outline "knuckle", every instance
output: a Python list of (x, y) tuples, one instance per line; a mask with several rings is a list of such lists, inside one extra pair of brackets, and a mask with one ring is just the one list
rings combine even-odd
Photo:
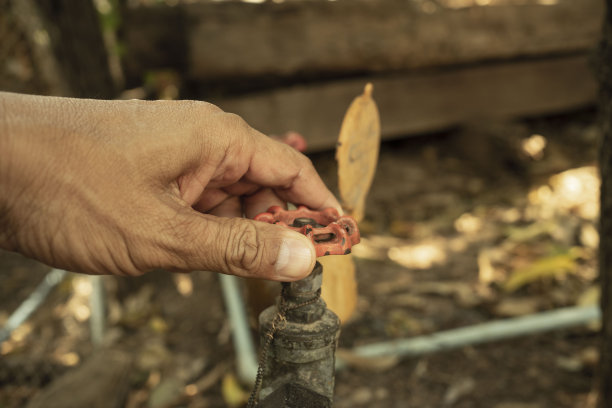
[(311, 159), (307, 156), (286, 145), (285, 146), (286, 152), (288, 157), (290, 157), (292, 161), (296, 164), (299, 169), (307, 169), (314, 168), (314, 166)]
[(299, 153), (298, 152), (299, 162), (300, 163), (302, 168), (310, 169), (314, 169), (314, 166), (312, 160), (308, 157), (303, 154)]
[(250, 133), (251, 128), (244, 119), (240, 116), (236, 114), (232, 113), (224, 113), (224, 124), (231, 134), (243, 136), (242, 135)]
[(211, 103), (203, 101), (185, 101), (193, 103), (191, 106), (197, 115), (205, 115), (223, 113), (223, 110), (217, 106)]
[(173, 111), (178, 110), (182, 113), (178, 116), (183, 122), (195, 124), (199, 128), (207, 128), (211, 117), (217, 115), (225, 113), (220, 108), (213, 104), (204, 101), (186, 100), (179, 101), (164, 101), (173, 103), (171, 106)]
[(235, 183), (239, 181), (242, 177), (245, 171), (241, 166), (227, 166), (223, 174), (219, 177), (219, 181), (225, 185), (230, 185)]
[(228, 219), (226, 227), (229, 232), (228, 241), (225, 250), (225, 260), (230, 272), (236, 274), (241, 271), (253, 276), (263, 265), (263, 243), (259, 238), (258, 230), (253, 222), (240, 219), (234, 218)]

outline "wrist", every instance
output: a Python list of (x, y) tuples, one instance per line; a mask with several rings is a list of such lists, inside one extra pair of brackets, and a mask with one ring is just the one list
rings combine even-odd
[(22, 251), (23, 236), (35, 227), (38, 222), (33, 216), (45, 204), (37, 198), (35, 193), (43, 189), (50, 171), (47, 156), (54, 154), (41, 141), (55, 135), (54, 130), (47, 125), (50, 120), (46, 107), (49, 100), (43, 97), (0, 92), (0, 248)]
[(13, 152), (14, 137), (9, 120), (10, 116), (9, 111), (12, 94), (0, 92), (0, 248), (9, 249), (13, 249), (12, 241), (15, 231), (11, 216), (13, 204), (11, 181), (12, 176), (11, 166), (14, 161)]

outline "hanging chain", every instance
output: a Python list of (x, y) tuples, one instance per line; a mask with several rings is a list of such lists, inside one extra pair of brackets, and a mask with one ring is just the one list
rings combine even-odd
[(257, 398), (262, 384), (267, 355), (275, 334), (283, 329), (286, 325), (286, 312), (310, 305), (316, 302), (320, 297), (321, 293), (321, 289), (318, 289), (314, 297), (304, 302), (295, 305), (287, 306), (286, 299), (286, 292), (289, 286), (288, 284), (283, 284), (280, 299), (278, 306), (278, 311), (265, 335), (265, 341), (261, 349), (258, 365), (257, 373), (254, 385), (247, 404), (247, 408), (254, 408), (258, 405)]

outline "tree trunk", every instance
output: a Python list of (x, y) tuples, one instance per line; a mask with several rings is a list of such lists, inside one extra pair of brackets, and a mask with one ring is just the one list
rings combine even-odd
[(599, 255), (602, 292), (601, 308), (603, 313), (602, 340), (600, 367), (600, 389), (599, 408), (612, 407), (612, 0), (606, 0), (607, 10), (605, 17), (604, 30), (598, 54), (597, 71), (600, 83), (600, 111), (604, 137), (600, 152), (600, 164), (602, 181), (601, 188), (601, 200), (600, 251)]
[(47, 83), (50, 94), (65, 96), (101, 98), (107, 99), (115, 96), (114, 84), (110, 72), (107, 54), (103, 39), (98, 15), (92, 0), (47, 0), (43, 1), (25, 0), (12, 0), (13, 11), (28, 33), (30, 45), (33, 49), (35, 66)]

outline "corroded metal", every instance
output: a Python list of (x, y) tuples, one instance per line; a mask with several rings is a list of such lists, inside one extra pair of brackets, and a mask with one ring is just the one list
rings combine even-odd
[[(264, 372), (262, 386), (259, 396), (259, 407), (311, 407), (316, 408), (331, 407), (333, 395), (334, 383), (335, 350), (338, 340), (340, 324), (338, 317), (326, 307), (325, 302), (319, 297), (322, 280), (322, 266), (317, 262), (312, 273), (303, 280), (284, 284), (283, 297), (279, 299), (278, 303), (262, 312), (259, 319), (262, 344), (266, 343), (268, 333), (275, 333), (264, 362)], [(278, 320), (279, 311), (284, 314), (284, 319)]]
[(259, 214), (253, 219), (260, 221), (278, 225), (291, 229), (304, 235), (313, 242), (317, 256), (334, 255), (345, 255), (350, 253), (352, 246), (359, 243), (360, 237), (356, 221), (350, 216), (340, 216), (337, 210), (331, 207), (320, 211), (311, 210), (304, 206), (300, 206), (295, 210), (286, 210), (278, 206), (271, 206), (266, 213)]

